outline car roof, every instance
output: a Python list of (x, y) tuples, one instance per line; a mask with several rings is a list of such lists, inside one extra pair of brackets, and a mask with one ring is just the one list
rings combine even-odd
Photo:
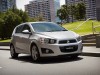
[(55, 22), (51, 22), (41, 21), (39, 22), (27, 22), (19, 24), (17, 27), (22, 25), (25, 24), (30, 24), (41, 23), (53, 23)]
[(23, 24), (27, 23), (26, 24), (38, 23), (54, 23), (52, 22), (48, 22), (42, 21), (40, 22), (26, 22)]

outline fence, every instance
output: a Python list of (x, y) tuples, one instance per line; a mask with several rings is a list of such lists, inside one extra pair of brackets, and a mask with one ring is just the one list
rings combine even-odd
[(100, 25), (98, 26), (96, 26), (92, 25), (93, 34), (97, 33), (98, 34), (99, 33), (100, 35)]
[[(75, 22), (74, 25), (70, 24), (72, 25), (68, 25), (69, 30), (71, 30), (81, 35), (95, 34), (96, 34), (100, 33), (100, 21), (92, 20), (90, 18), (85, 21), (83, 21)], [(66, 27), (67, 29), (67, 24)], [(77, 24), (77, 25), (76, 26), (76, 24)]]

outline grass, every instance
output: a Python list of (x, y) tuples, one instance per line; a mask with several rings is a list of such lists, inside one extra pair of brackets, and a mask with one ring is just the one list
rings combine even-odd
[(8, 39), (4, 40), (0, 40), (0, 42), (10, 42), (11, 40), (12, 39)]
[[(81, 35), (84, 35), (93, 33), (92, 30), (92, 23), (93, 21), (93, 25), (96, 26), (100, 26), (100, 22), (98, 21), (97, 21), (92, 20), (88, 21), (81, 26), (77, 29), (75, 31), (75, 28), (76, 28), (85, 21), (80, 21), (71, 23), (63, 24), (63, 27), (69, 30), (71, 30), (77, 33)], [(100, 32), (100, 27), (96, 28), (96, 31), (99, 32)], [(74, 29), (74, 30), (73, 30), (73, 29)]]

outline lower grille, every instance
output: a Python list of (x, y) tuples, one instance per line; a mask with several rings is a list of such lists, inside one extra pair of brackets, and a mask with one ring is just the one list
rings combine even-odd
[(61, 52), (73, 52), (78, 50), (78, 45), (73, 45), (75, 46), (66, 46), (60, 47)]

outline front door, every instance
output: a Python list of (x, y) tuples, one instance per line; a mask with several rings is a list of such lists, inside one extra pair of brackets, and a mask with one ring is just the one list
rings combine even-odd
[(27, 34), (22, 32), (25, 30), (29, 30), (27, 31), (31, 32), (31, 30), (29, 26), (30, 25), (27, 25), (25, 24), (22, 31), (21, 42), (22, 49), (24, 50), (24, 53), (29, 53), (30, 52), (29, 48), (30, 50), (30, 42), (31, 44), (30, 38), (31, 34)]

